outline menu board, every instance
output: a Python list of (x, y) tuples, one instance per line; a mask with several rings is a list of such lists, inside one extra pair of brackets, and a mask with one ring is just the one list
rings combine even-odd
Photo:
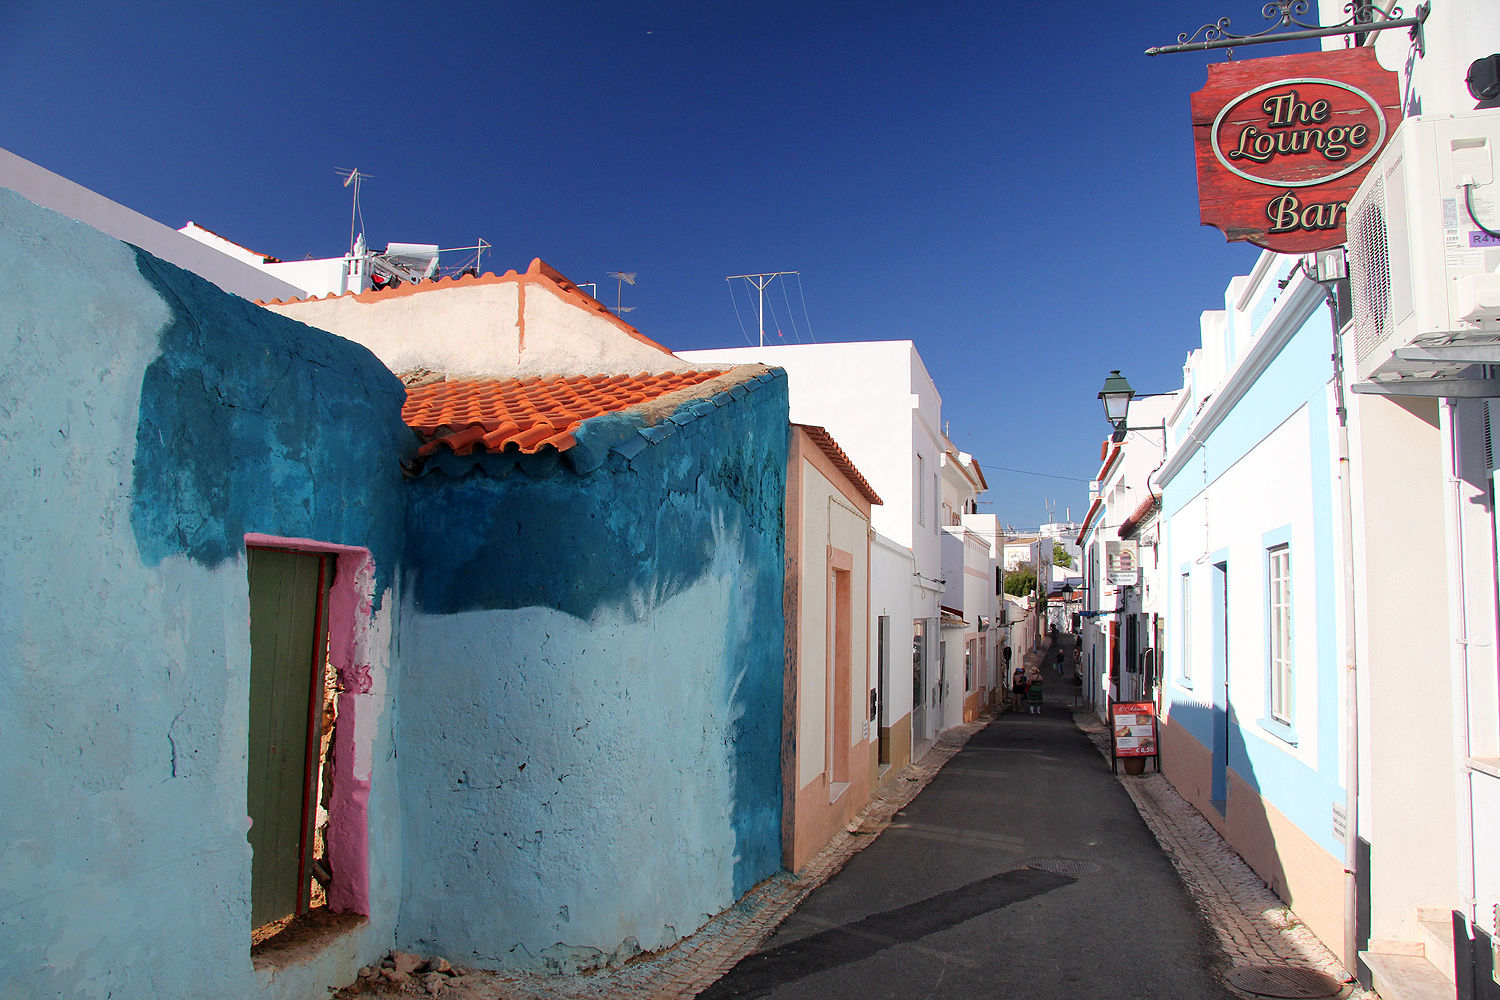
[(1112, 736), (1116, 757), (1149, 757), (1158, 755), (1155, 707), (1152, 702), (1112, 703), (1110, 712)]

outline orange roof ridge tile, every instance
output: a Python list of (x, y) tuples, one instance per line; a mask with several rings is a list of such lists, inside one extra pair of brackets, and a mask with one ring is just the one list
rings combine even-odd
[(867, 501), (874, 505), (883, 505), (883, 502), (859, 470), (826, 429), (819, 425), (799, 424), (792, 425), (802, 428), (819, 447), (839, 471), (843, 473)]

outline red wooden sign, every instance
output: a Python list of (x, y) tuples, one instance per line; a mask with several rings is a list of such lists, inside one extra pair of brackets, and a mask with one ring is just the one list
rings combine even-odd
[(1274, 251), (1302, 253), (1342, 245), (1348, 201), (1401, 120), (1398, 76), (1382, 68), (1370, 47), (1209, 64), (1207, 85), (1191, 96), (1202, 224), (1218, 227), (1230, 241), (1246, 241)]

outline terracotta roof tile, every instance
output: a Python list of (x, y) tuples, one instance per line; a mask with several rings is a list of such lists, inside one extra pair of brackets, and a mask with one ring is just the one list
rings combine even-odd
[(857, 468), (824, 427), (816, 425), (798, 424), (819, 447), (839, 471), (843, 473), (867, 501), (874, 505), (883, 505), (883, 502)]
[(534, 454), (549, 446), (562, 453), (577, 444), (572, 431), (589, 418), (620, 411), (721, 376), (720, 370), (650, 374), (440, 381), (409, 389), (402, 419), (417, 432), (422, 442), (418, 454), (425, 459), (444, 449), (463, 456), (478, 451), (496, 453), (513, 447), (524, 454)]

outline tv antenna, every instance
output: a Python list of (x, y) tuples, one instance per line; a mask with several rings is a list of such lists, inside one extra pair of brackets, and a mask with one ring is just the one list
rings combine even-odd
[(759, 346), (764, 348), (764, 317), (765, 301), (764, 292), (766, 287), (778, 277), (790, 275), (800, 275), (797, 271), (750, 274), (726, 277), (727, 283), (736, 280), (745, 280), (756, 288), (759, 294), (758, 307)]
[(336, 172), (344, 178), (344, 187), (353, 189), (353, 202), (351, 215), (350, 247), (353, 254), (356, 243), (356, 218), (358, 221), (360, 234), (363, 234), (363, 222), (359, 199), (361, 182), (367, 179), (371, 179), (371, 175), (363, 173), (357, 168), (336, 168)]
[(619, 315), (633, 310), (637, 307), (621, 307), (621, 301), (623, 284), (628, 283), (634, 286), (637, 272), (610, 271), (607, 276), (617, 279), (617, 304), (615, 312)]

